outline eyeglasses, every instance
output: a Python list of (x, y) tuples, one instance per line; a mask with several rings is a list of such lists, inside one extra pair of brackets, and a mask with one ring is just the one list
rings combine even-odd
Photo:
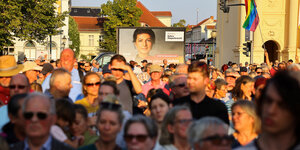
[(227, 76), (225, 77), (230, 77), (236, 79), (236, 76)]
[(186, 125), (190, 124), (193, 120), (194, 119), (183, 119), (175, 121), (175, 123), (179, 123), (181, 125)]
[(186, 86), (186, 84), (184, 83), (180, 83), (182, 84), (174, 85), (180, 87), (181, 87), (181, 88)]
[(257, 74), (261, 74), (263, 72), (256, 72)]
[(112, 68), (111, 70), (114, 71), (119, 71), (123, 72), (125, 70), (121, 69)]
[(35, 114), (39, 120), (43, 120), (47, 118), (48, 114), (47, 116), (47, 113), (41, 112), (34, 112), (36, 113), (32, 112), (25, 112), (24, 111), (23, 116), (26, 120), (31, 120)]
[(85, 85), (89, 86), (87, 87), (95, 86), (99, 86), (100, 84), (100, 82), (95, 82), (97, 83), (86, 83)]
[(22, 85), (9, 85), (9, 88), (12, 89), (18, 88), (19, 89), (23, 89), (28, 86)]
[(230, 136), (226, 135), (222, 136), (218, 135), (213, 135), (215, 136), (209, 136), (200, 140), (201, 141), (208, 141), (212, 142), (213, 145), (218, 145), (216, 146), (225, 145), (231, 145), (233, 141), (233, 138)]
[(148, 137), (148, 135), (139, 134), (137, 135), (126, 134), (125, 136), (124, 134), (124, 138), (127, 143), (131, 142), (134, 138), (139, 142), (145, 142)]
[(100, 105), (101, 108), (107, 108), (108, 109), (117, 110), (121, 108), (121, 105), (119, 104), (117, 104), (109, 102), (101, 102)]

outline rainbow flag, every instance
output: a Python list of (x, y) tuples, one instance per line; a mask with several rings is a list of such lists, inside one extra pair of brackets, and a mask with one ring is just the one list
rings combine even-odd
[(258, 26), (259, 22), (259, 17), (257, 12), (255, 0), (245, 0), (246, 14), (246, 19), (243, 25), (243, 29), (244, 28), (251, 31), (255, 31), (257, 26)]

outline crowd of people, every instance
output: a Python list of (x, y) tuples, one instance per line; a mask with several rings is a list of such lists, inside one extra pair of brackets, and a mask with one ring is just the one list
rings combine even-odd
[(117, 54), (112, 57), (109, 63), (100, 67), (96, 59), (91, 62), (83, 60), (77, 61), (73, 50), (68, 48), (62, 51), (59, 59), (55, 61), (37, 60), (17, 63), (14, 56), (0, 56), (0, 150), (33, 150), (37, 149), (50, 150), (66, 150), (70, 149), (89, 150), (226, 150), (234, 149), (239, 150), (300, 150), (300, 65), (291, 61), (270, 63), (266, 52), (266, 62), (261, 64), (237, 64), (230, 61), (219, 69), (202, 61), (187, 62), (183, 64), (168, 64), (168, 60), (163, 60), (162, 65), (156, 64), (144, 60), (140, 62), (128, 61), (121, 55)]

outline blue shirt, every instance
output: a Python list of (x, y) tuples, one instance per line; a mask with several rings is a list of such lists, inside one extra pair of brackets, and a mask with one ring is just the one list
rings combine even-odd
[[(74, 103), (78, 95), (82, 94), (82, 85), (80, 81), (80, 77), (78, 71), (78, 70), (73, 68), (71, 72), (71, 79), (72, 83), (71, 81), (73, 87), (72, 87), (70, 91), (69, 96), (72, 100)], [(52, 74), (49, 74), (51, 75), (47, 76), (42, 85), (43, 92), (47, 91), (46, 90), (50, 88), (50, 79)]]
[(1, 115), (0, 120), (0, 132), (2, 132), (2, 128), (5, 124), (9, 122), (10, 120), (8, 116), (8, 110), (7, 105), (3, 105), (5, 106), (0, 107), (0, 117)]
[[(51, 150), (51, 146), (52, 138), (50, 135), (47, 140), (42, 146), (40, 150)], [(26, 138), (24, 142), (25, 146), (24, 145), (24, 150), (30, 150), (28, 143), (28, 139)]]

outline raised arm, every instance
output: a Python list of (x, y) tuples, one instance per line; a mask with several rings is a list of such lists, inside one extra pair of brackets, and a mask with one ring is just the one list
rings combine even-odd
[(264, 50), (264, 54), (266, 59), (266, 63), (270, 70), (272, 68), (271, 64), (269, 60), (269, 56), (267, 50)]

